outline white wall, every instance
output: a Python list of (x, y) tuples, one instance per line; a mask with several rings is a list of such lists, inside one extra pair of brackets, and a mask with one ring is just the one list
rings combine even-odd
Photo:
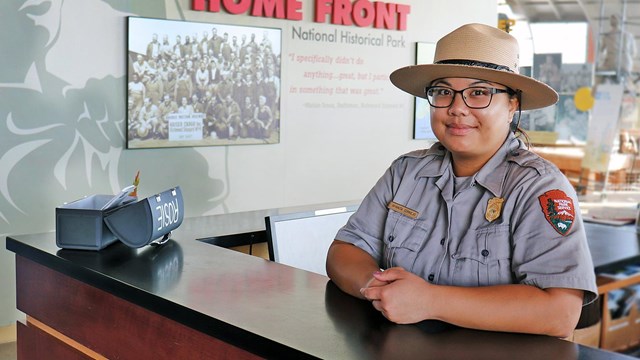
[[(363, 197), (393, 159), (404, 152), (428, 146), (427, 142), (412, 140), (413, 98), (392, 86), (385, 77), (394, 69), (415, 62), (415, 42), (432, 42), (463, 23), (480, 22), (494, 25), (496, 21), (496, 0), (397, 1), (411, 6), (406, 31), (383, 30), (313, 23), (313, 1), (304, 1), (303, 22), (191, 11), (190, 0), (140, 1), (123, 5), (121, 1), (77, 0), (53, 1), (46, 9), (26, 0), (0, 3), (0, 30), (13, 36), (0, 41), (4, 54), (0, 71), (0, 232), (2, 249), (5, 235), (53, 231), (55, 206), (91, 193), (111, 193), (130, 182), (136, 170), (141, 170), (141, 196), (147, 196), (178, 184), (183, 190), (187, 216), (194, 216), (357, 199)], [(139, 150), (126, 150), (124, 136), (125, 121), (126, 17), (130, 15), (229, 24), (282, 28), (282, 113), (280, 143), (267, 145), (225, 146)], [(328, 31), (347, 31), (364, 36), (387, 36), (404, 40), (406, 47), (372, 46), (310, 42), (292, 38), (292, 27)], [(0, 250), (0, 327), (22, 316), (15, 309), (15, 279), (13, 253)], [(292, 87), (316, 85), (374, 90), (378, 93), (370, 96), (308, 95), (289, 93)], [(314, 81), (304, 78), (304, 71), (319, 71), (385, 75), (383, 81)], [(329, 66), (291, 61), (291, 54), (357, 57), (362, 64)], [(346, 103), (369, 105), (355, 109), (311, 107), (310, 103), (337, 106)]]

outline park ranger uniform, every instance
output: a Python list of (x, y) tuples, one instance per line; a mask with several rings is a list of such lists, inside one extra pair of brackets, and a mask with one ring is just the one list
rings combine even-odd
[(463, 179), (454, 177), (450, 153), (439, 142), (427, 150), (414, 151), (396, 159), (362, 202), (358, 210), (338, 233), (336, 239), (352, 243), (369, 253), (383, 269), (398, 266), (414, 273), (434, 284), (462, 286), (481, 286), (518, 283), (531, 285), (540, 288), (567, 288), (585, 290), (584, 304), (592, 302), (597, 296), (594, 270), (574, 189), (557, 167), (526, 149), (525, 145), (510, 132), (505, 142), (493, 157), (474, 175)]

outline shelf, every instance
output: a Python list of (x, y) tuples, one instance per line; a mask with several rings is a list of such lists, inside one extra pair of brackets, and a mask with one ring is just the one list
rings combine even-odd
[(640, 273), (625, 278), (619, 279), (613, 278), (608, 276), (598, 275), (596, 280), (598, 287), (598, 293), (601, 295), (610, 292), (610, 291), (626, 287), (640, 283)]

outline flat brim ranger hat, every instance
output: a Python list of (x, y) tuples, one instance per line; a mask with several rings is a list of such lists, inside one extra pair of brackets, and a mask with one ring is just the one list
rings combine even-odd
[(425, 89), (435, 80), (445, 78), (473, 78), (498, 83), (506, 86), (520, 94), (520, 110), (528, 110), (546, 107), (555, 104), (558, 100), (558, 95), (555, 90), (546, 84), (527, 76), (519, 74), (519, 46), (516, 39), (504, 31), (488, 25), (474, 23), (463, 25), (437, 41), (433, 64), (424, 64), (408, 66), (398, 69), (391, 73), (390, 79), (393, 84), (402, 90), (418, 97), (425, 98), (426, 94)]

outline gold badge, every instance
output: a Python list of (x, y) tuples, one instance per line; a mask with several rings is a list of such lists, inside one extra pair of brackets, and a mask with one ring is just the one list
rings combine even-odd
[(404, 215), (413, 219), (417, 218), (419, 214), (418, 212), (414, 210), (394, 202), (390, 202), (388, 205), (388, 208)]
[(504, 203), (504, 198), (501, 198), (495, 197), (488, 200), (488, 203), (485, 215), (485, 218), (490, 222), (494, 221), (495, 220), (500, 217), (503, 203)]

